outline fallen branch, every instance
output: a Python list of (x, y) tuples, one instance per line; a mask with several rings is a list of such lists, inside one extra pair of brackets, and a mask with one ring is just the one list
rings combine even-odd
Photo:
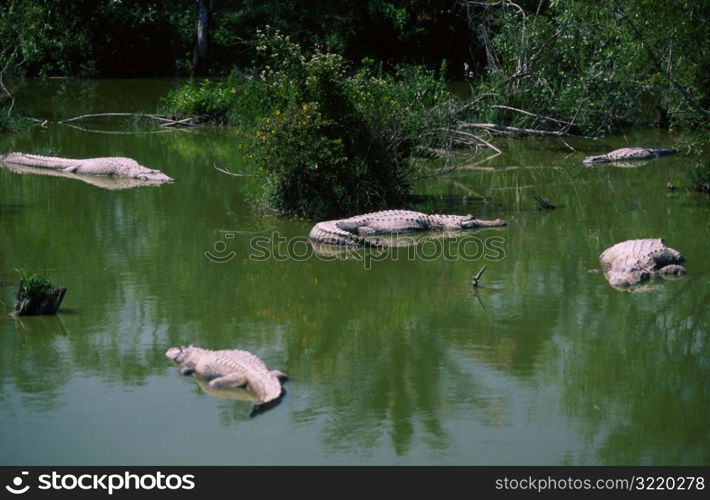
[(549, 136), (559, 137), (564, 136), (575, 137), (589, 139), (593, 139), (592, 137), (570, 134), (562, 130), (558, 131), (551, 131), (507, 126), (490, 123), (474, 123), (462, 122), (459, 126), (466, 128), (473, 128), (487, 130), (494, 132), (499, 132), (511, 134), (526, 135)]
[[(466, 165), (459, 167), (463, 169), (483, 171), (494, 172), (499, 172), (523, 170), (563, 170), (564, 167), (549, 165), (543, 165), (509, 166), (501, 167), (481, 166), (482, 161), (478, 163)], [(485, 161), (499, 155), (495, 154), (483, 161)]]
[(101, 134), (114, 135), (124, 135), (147, 134), (170, 133), (175, 132), (179, 132), (192, 133), (190, 130), (177, 128), (172, 129), (166, 128), (158, 130), (138, 131), (108, 131), (104, 130), (92, 129), (71, 124), (69, 124), (58, 122), (65, 126), (85, 132)]
[(228, 171), (219, 167), (214, 163), (213, 162), (213, 167), (220, 172), (231, 176), (242, 177), (264, 177), (263, 175), (253, 174), (246, 174)]
[(443, 131), (449, 132), (471, 138), (475, 141), (482, 143), (489, 148), (501, 155), (502, 151), (489, 142), (477, 135), (466, 132), (460, 130), (446, 129), (440, 129)]
[(37, 119), (37, 118), (25, 116), (20, 115), (19, 117), (23, 119), (31, 121), (37, 123), (44, 124), (48, 123), (48, 120)]
[[(190, 117), (180, 120), (165, 121), (165, 122), (160, 124), (160, 127), (168, 127), (178, 125), (186, 125), (195, 126), (194, 119), (195, 118)], [(157, 118), (155, 119), (161, 119), (162, 121), (162, 118), (155, 117)]]
[(549, 121), (557, 123), (561, 125), (567, 125), (572, 126), (575, 124), (573, 122), (569, 122), (542, 115), (535, 113), (530, 112), (520, 109), (508, 106), (502, 105), (490, 105), (491, 108), (503, 109), (516, 112), (542, 120)]
[(63, 124), (71, 122), (83, 120), (91, 118), (106, 117), (137, 117), (148, 118), (163, 122), (170, 125), (181, 124), (190, 125), (194, 125), (194, 118), (191, 117), (180, 120), (176, 120), (170, 117), (152, 114), (134, 113), (126, 113), (117, 112), (113, 113), (101, 113), (87, 114), (74, 117), (59, 121), (58, 123)]

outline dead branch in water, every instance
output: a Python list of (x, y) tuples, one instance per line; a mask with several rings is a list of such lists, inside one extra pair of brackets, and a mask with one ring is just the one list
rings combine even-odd
[[(137, 131), (111, 131), (95, 129), (91, 129), (71, 124), (62, 123), (64, 126), (85, 132), (112, 135), (124, 135), (147, 134), (169, 133), (176, 132), (193, 133), (189, 130), (180, 128), (162, 128), (159, 130)], [(45, 127), (46, 121), (41, 125)]]
[(461, 130), (445, 129), (440, 130), (463, 136), (475, 142), (482, 143), (487, 147), (495, 151), (496, 153), (500, 154), (503, 152), (489, 142), (479, 136)]
[(533, 129), (508, 126), (491, 123), (475, 123), (463, 122), (458, 125), (463, 128), (470, 128), (486, 130), (493, 132), (506, 134), (523, 135), (548, 136), (559, 137), (563, 136), (590, 139), (594, 139), (593, 137), (570, 134), (563, 130), (553, 131)]
[(491, 105), (490, 107), (492, 108), (508, 110), (536, 118), (536, 119), (546, 121), (550, 121), (562, 125), (566, 125), (573, 126), (575, 121), (570, 122), (550, 117), (536, 113), (534, 113), (521, 109), (503, 105)]
[(102, 113), (86, 114), (58, 121), (59, 124), (65, 124), (71, 122), (93, 118), (108, 117), (125, 117), (148, 118), (158, 121), (160, 121), (162, 126), (183, 125), (196, 126), (195, 118), (191, 117), (183, 119), (177, 120), (171, 117), (162, 115), (137, 113), (131, 113), (116, 112), (112, 113)]
[(155, 118), (159, 120), (165, 120), (164, 123), (159, 124), (162, 127), (169, 127), (177, 125), (186, 125), (195, 126), (194, 120), (195, 119), (191, 117), (180, 120), (167, 120), (156, 116)]
[(264, 177), (263, 175), (255, 174), (247, 174), (235, 172), (231, 172), (227, 170), (223, 169), (219, 167), (214, 163), (213, 162), (213, 167), (220, 172), (224, 173), (224, 174), (237, 177)]
[(485, 271), (487, 267), (488, 266), (484, 265), (482, 267), (474, 277), (473, 275), (472, 281), (472, 285), (474, 288), (478, 287), (479, 282), (481, 277)]

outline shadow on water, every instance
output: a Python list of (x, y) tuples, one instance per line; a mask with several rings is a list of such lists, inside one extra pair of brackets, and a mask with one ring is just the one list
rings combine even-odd
[(708, 341), (710, 313), (701, 303), (707, 304), (710, 296), (707, 289), (697, 300), (691, 296), (701, 278), (695, 276), (657, 295), (618, 295), (617, 300), (606, 300), (609, 313), (603, 318), (585, 315), (588, 331), (595, 331), (595, 323), (605, 323), (606, 335), (583, 339), (577, 334), (571, 340), (582, 346), (570, 359), (559, 358), (557, 362), (566, 387), (564, 393), (564, 408), (579, 421), (583, 435), (591, 450), (598, 449), (599, 461), (614, 465), (642, 464), (646, 465), (707, 463), (710, 458), (704, 431), (710, 403), (710, 345)]
[(5, 216), (12, 216), (19, 215), (22, 209), (24, 209), (25, 205), (20, 203), (8, 204), (0, 202), (0, 217)]

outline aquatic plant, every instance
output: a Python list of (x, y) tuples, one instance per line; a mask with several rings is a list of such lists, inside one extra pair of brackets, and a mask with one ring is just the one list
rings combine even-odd
[(36, 300), (51, 292), (57, 287), (48, 277), (44, 271), (36, 272), (30, 272), (25, 270), (17, 269), (16, 272), (20, 275), (22, 286), (20, 292), (29, 299)]
[(50, 315), (56, 313), (61, 303), (66, 292), (66, 288), (61, 288), (52, 283), (44, 272), (29, 272), (22, 270), (16, 270), (21, 278), (18, 290), (13, 314), (17, 316), (36, 315)]

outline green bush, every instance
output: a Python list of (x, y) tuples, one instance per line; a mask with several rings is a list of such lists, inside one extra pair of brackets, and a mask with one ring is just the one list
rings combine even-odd
[(400, 203), (410, 191), (415, 166), (411, 158), (414, 149), (434, 140), (438, 136), (431, 131), (451, 126), (455, 119), (455, 100), (433, 73), (420, 69), (400, 70), (396, 76), (384, 76), (370, 65), (350, 76), (346, 61), (339, 55), (318, 51), (306, 56), (299, 46), (280, 33), (268, 29), (259, 33), (257, 50), (264, 64), (260, 79), (274, 109), (262, 119), (250, 142), (250, 157), (268, 180), (268, 197), (272, 206), (282, 213), (311, 218), (326, 218), (382, 208)]
[(236, 88), (231, 83), (213, 82), (208, 80), (194, 81), (170, 92), (162, 99), (160, 111), (169, 112), (180, 117), (193, 117), (204, 122), (220, 123), (224, 124), (228, 123)]
[(17, 116), (13, 114), (9, 114), (1, 105), (0, 107), (0, 133), (13, 132), (26, 128), (29, 124), (28, 120)]
[(410, 191), (417, 166), (411, 155), (420, 148), (437, 144), (446, 134), (443, 130), (455, 127), (459, 107), (457, 99), (446, 90), (445, 83), (431, 71), (416, 67), (400, 68), (392, 75), (384, 75), (381, 68), (369, 63), (354, 73), (342, 56), (317, 50), (308, 55), (288, 37), (268, 27), (258, 32), (256, 46), (258, 74), (232, 77), (226, 81), (194, 83), (173, 92), (162, 101), (164, 110), (182, 116), (198, 116), (203, 120), (240, 126), (245, 156), (267, 180), (267, 197), (270, 205), (280, 213), (311, 218), (321, 218), (345, 215), (399, 204)]

